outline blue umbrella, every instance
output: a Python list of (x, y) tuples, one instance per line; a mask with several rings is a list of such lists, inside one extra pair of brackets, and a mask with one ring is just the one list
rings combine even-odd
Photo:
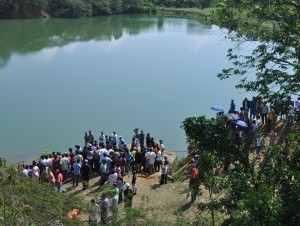
[(233, 123), (235, 124), (242, 127), (246, 127), (247, 129), (248, 125), (245, 121), (241, 120), (237, 120)]
[(210, 108), (210, 109), (215, 111), (224, 112), (224, 110), (222, 106), (219, 106), (215, 105)]

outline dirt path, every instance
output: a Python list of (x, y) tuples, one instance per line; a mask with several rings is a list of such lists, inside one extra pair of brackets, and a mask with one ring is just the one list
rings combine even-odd
[[(158, 172), (148, 177), (139, 173), (137, 175), (137, 182), (138, 188), (137, 195), (134, 196), (133, 201), (133, 207), (141, 208), (141, 207), (147, 210), (147, 214), (150, 218), (154, 218), (157, 220), (161, 220), (174, 222), (179, 218), (183, 217), (187, 219), (193, 220), (197, 219), (197, 203), (202, 200), (198, 200), (194, 203), (190, 203), (190, 197), (187, 197), (188, 193), (188, 181), (169, 183), (161, 186), (159, 182), (160, 178), (160, 173)], [(72, 183), (65, 184), (64, 187), (76, 196), (83, 199), (85, 203), (89, 204), (91, 197), (97, 200), (101, 197), (101, 193), (98, 181), (100, 177), (96, 176), (90, 180), (90, 186), (87, 190), (82, 190), (82, 184), (73, 189), (72, 187)], [(88, 216), (88, 212), (87, 210), (79, 214), (80, 219), (87, 222)], [(124, 216), (124, 205), (122, 202), (119, 206), (119, 214)], [(172, 153), (168, 153), (170, 161), (174, 161), (176, 155)], [(124, 176), (124, 181), (131, 183), (131, 176)]]

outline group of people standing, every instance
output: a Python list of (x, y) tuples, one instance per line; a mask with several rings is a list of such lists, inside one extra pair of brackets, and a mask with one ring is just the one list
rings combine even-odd
[[(262, 133), (264, 131), (269, 135), (270, 141), (271, 146), (275, 145), (279, 138), (279, 134), (275, 127), (278, 119), (279, 118), (287, 123), (288, 129), (292, 126), (294, 122), (300, 122), (300, 96), (294, 102), (291, 97), (284, 98), (277, 96), (274, 101), (269, 104), (260, 97), (253, 97), (252, 100), (244, 99), (241, 104), (240, 111), (236, 111), (236, 106), (234, 100), (231, 100), (229, 109), (227, 116), (232, 117), (232, 113), (238, 116), (233, 119), (242, 120), (246, 122), (246, 128), (237, 126), (237, 136), (238, 144), (241, 139), (244, 133), (251, 129), (254, 135), (253, 140), (255, 148), (256, 157), (259, 161), (260, 157), (260, 153), (263, 146), (264, 140)], [(284, 147), (288, 146), (289, 141), (286, 137), (282, 142)], [(287, 155), (288, 151), (284, 151), (283, 155)], [(283, 148), (286, 150), (289, 148)]]
[[(164, 156), (165, 146), (164, 148), (163, 140), (155, 141), (149, 132), (145, 135), (143, 131), (139, 132), (139, 129), (135, 129), (130, 146), (126, 143), (122, 136), (117, 135), (115, 131), (110, 135), (106, 135), (102, 131), (96, 140), (91, 130), (84, 135), (84, 146), (75, 145), (75, 148), (69, 148), (68, 152), (62, 153), (58, 152), (46, 153), (42, 155), (38, 161), (33, 161), (33, 164), (24, 166), (23, 174), (34, 179), (50, 183), (57, 190), (61, 192), (68, 191), (62, 186), (68, 181), (72, 182), (73, 188), (77, 187), (82, 180), (83, 190), (89, 188), (89, 181), (91, 177), (99, 177), (99, 187), (108, 184), (112, 187), (111, 192), (104, 193), (100, 201), (95, 200), (91, 200), (90, 216), (88, 220), (93, 221), (97, 220), (98, 207), (101, 214), (101, 220), (104, 225), (107, 221), (107, 217), (108, 205), (112, 211), (112, 218), (116, 219), (118, 211), (118, 204), (124, 202), (125, 207), (131, 207), (133, 197), (137, 192), (137, 173), (142, 173), (147, 176), (161, 171), (161, 184), (167, 183), (168, 169), (168, 165), (169, 161), (166, 155)], [(131, 184), (125, 181), (125, 174), (131, 179)], [(110, 203), (108, 198), (112, 198)]]
[(287, 120), (287, 122), (291, 123), (299, 120), (300, 112), (300, 96), (294, 102), (291, 97), (284, 98), (279, 96), (276, 97), (276, 99), (268, 104), (262, 97), (257, 97), (253, 96), (252, 100), (248, 100), (246, 97), (242, 102), (240, 109), (236, 111), (236, 106), (234, 100), (231, 100), (229, 111), (229, 113), (235, 113), (239, 115), (239, 118), (246, 121), (247, 120), (259, 120), (262, 125), (266, 125), (273, 120), (278, 117), (283, 120)]

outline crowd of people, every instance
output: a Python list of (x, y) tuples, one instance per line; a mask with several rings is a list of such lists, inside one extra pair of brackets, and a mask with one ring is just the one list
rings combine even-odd
[[(38, 161), (33, 161), (31, 165), (23, 165), (23, 175), (30, 177), (34, 180), (50, 183), (57, 191), (64, 192), (68, 191), (64, 187), (64, 183), (71, 182), (74, 189), (82, 182), (82, 191), (88, 188), (91, 177), (99, 177), (99, 187), (108, 184), (111, 186), (111, 192), (103, 194), (100, 201), (94, 200), (91, 201), (90, 215), (89, 220), (93, 221), (97, 220), (98, 206), (101, 214), (101, 220), (104, 225), (107, 221), (107, 216), (108, 206), (110, 206), (113, 214), (115, 220), (118, 212), (118, 204), (124, 202), (126, 207), (131, 207), (132, 203), (133, 195), (137, 194), (137, 178), (136, 174), (140, 173), (148, 176), (161, 171), (161, 184), (167, 183), (168, 179), (168, 169), (169, 159), (164, 153), (165, 149), (163, 140), (155, 141), (154, 137), (149, 133), (145, 134), (143, 131), (136, 128), (132, 138), (131, 144), (127, 144), (124, 139), (115, 132), (109, 135), (105, 135), (102, 131), (97, 140), (91, 131), (85, 132), (83, 148), (79, 145), (75, 145), (75, 148), (69, 148), (68, 152), (61, 153), (55, 152), (43, 154)], [(125, 181), (125, 176), (131, 177), (131, 184)], [(111, 205), (109, 205), (108, 197), (112, 198)]]
[(264, 98), (254, 96), (251, 101), (247, 99), (249, 98), (245, 98), (242, 102), (239, 110), (237, 110), (234, 100), (231, 101), (228, 113), (233, 113), (238, 114), (240, 119), (245, 120), (260, 120), (262, 125), (266, 125), (269, 121), (273, 121), (275, 118), (280, 117), (280, 119), (288, 121), (290, 123), (300, 120), (300, 97), (295, 101), (290, 97), (284, 98), (277, 96), (275, 100), (270, 103), (268, 103), (262, 99)]
[[(276, 124), (279, 118), (282, 122), (286, 122), (286, 128), (291, 128), (294, 122), (300, 122), (300, 97), (294, 101), (291, 97), (283, 98), (279, 96), (272, 102), (268, 103), (260, 97), (253, 97), (251, 101), (246, 98), (243, 100), (239, 109), (236, 106), (234, 99), (230, 101), (228, 113), (221, 111), (217, 114), (217, 117), (225, 118), (228, 124), (233, 126), (236, 132), (237, 143), (240, 144), (244, 134), (249, 131), (252, 131), (256, 157), (259, 161), (261, 157), (260, 153), (265, 140), (263, 136), (263, 132), (269, 136), (269, 145), (274, 146), (279, 140), (279, 131), (277, 131)], [(285, 137), (280, 140), (282, 145), (284, 146), (284, 151), (283, 155), (288, 155), (289, 140)]]
[[(236, 144), (240, 145), (245, 134), (252, 131), (252, 134), (246, 137), (252, 139), (254, 149), (248, 151), (255, 152), (257, 161), (260, 161), (261, 157), (261, 150), (265, 143), (266, 135), (269, 137), (269, 146), (273, 146), (279, 144), (283, 146), (282, 156), (288, 156), (290, 151), (290, 140), (286, 137), (280, 137), (280, 133), (276, 124), (280, 120), (287, 128), (291, 128), (294, 125), (298, 125), (293, 122), (300, 122), (300, 97), (293, 101), (290, 96), (285, 99), (278, 96), (273, 103), (268, 103), (260, 97), (253, 97), (251, 101), (245, 97), (238, 109), (235, 102), (232, 98), (228, 107), (228, 112), (225, 113), (221, 106), (215, 106), (211, 109), (218, 111), (216, 118), (212, 118), (211, 120), (222, 119), (220, 120), (225, 120), (227, 126), (229, 126), (234, 132), (236, 136)], [(191, 202), (194, 202), (199, 191), (201, 174), (198, 170), (199, 156), (195, 155), (194, 150), (190, 154), (192, 158), (191, 161), (189, 186), (191, 190)], [(224, 171), (228, 170), (231, 161), (225, 157), (219, 161)]]
[[(85, 133), (83, 138), (84, 142), (84, 146), (76, 145), (65, 153), (55, 152), (43, 154), (38, 161), (33, 161), (31, 165), (23, 165), (23, 175), (30, 177), (34, 180), (50, 183), (53, 188), (61, 192), (67, 192), (63, 185), (68, 182), (72, 182), (72, 187), (76, 188), (81, 181), (83, 191), (89, 187), (89, 182), (91, 177), (99, 177), (99, 187), (109, 183), (112, 191), (103, 193), (100, 200), (91, 200), (89, 221), (93, 222), (98, 220), (98, 214), (100, 211), (101, 221), (104, 225), (107, 221), (108, 209), (109, 206), (112, 212), (112, 218), (116, 220), (118, 212), (118, 205), (123, 202), (126, 207), (131, 207), (134, 195), (137, 194), (137, 174), (141, 173), (148, 176), (157, 172), (161, 173), (160, 185), (168, 183), (169, 159), (164, 153), (165, 149), (163, 140), (155, 141), (154, 137), (148, 133), (144, 134), (143, 130), (136, 128), (129, 145), (122, 136), (120, 136), (114, 131), (111, 135), (101, 132), (98, 137), (95, 137), (91, 130)], [(278, 132), (275, 128), (275, 124), (278, 118), (285, 120), (292, 125), (294, 121), (298, 121), (300, 117), (300, 97), (294, 102), (290, 97), (284, 100), (278, 97), (273, 103), (267, 103), (260, 97), (253, 97), (252, 100), (244, 99), (239, 110), (236, 105), (233, 99), (230, 103), (228, 113), (221, 111), (217, 114), (218, 118), (225, 118), (229, 125), (233, 125), (237, 135), (237, 143), (241, 142), (244, 134), (251, 130), (254, 135), (253, 139), (256, 154), (258, 159), (260, 159), (260, 152), (264, 141), (261, 133), (262, 129), (269, 134), (270, 141), (270, 145), (275, 145), (278, 140)], [(195, 162), (193, 165), (190, 179), (190, 186), (194, 191), (191, 195), (194, 202), (199, 185), (199, 176)], [(284, 138), (285, 149), (288, 150), (289, 140)], [(125, 176), (132, 179), (130, 184), (126, 181)], [(234, 123), (242, 120), (245, 124)], [(285, 154), (289, 154), (287, 150)]]

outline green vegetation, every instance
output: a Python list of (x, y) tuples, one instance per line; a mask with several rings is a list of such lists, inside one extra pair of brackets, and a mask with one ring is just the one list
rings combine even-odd
[[(126, 13), (132, 13), (155, 12), (159, 8), (167, 7), (182, 8), (207, 8), (212, 4), (212, 0), (192, 0), (188, 1), (182, 0), (148, 0), (150, 1), (142, 0), (59, 0), (40, 0), (36, 1), (30, 0), (0, 0), (0, 18), (24, 18), (47, 17), (47, 16), (54, 17), (66, 17), (71, 18), (84, 17), (88, 17), (111, 14)], [(186, 10), (182, 10), (183, 13), (186, 13)]]
[(87, 208), (82, 204), (80, 199), (75, 199), (72, 194), (66, 193), (58, 193), (51, 187), (49, 183), (42, 183), (23, 176), (22, 173), (17, 171), (14, 165), (7, 166), (4, 160), (0, 158), (0, 225), (46, 225), (48, 222), (58, 220), (68, 225), (76, 225), (76, 221), (70, 221), (67, 215), (69, 211), (75, 208), (81, 211)]
[(155, 10), (156, 15), (169, 16), (175, 17), (186, 18), (192, 19), (199, 20), (203, 21), (205, 23), (208, 21), (213, 10), (213, 8), (206, 8), (202, 9), (198, 8), (182, 8), (162, 7), (156, 7)]
[[(186, 134), (188, 143), (197, 150), (196, 154), (200, 156), (197, 166), (200, 172), (202, 185), (209, 192), (209, 199), (199, 205), (200, 213), (210, 212), (211, 224), (234, 225), (298, 225), (300, 221), (300, 203), (299, 199), (300, 187), (300, 133), (293, 130), (287, 134), (291, 143), (289, 154), (284, 153), (282, 145), (267, 146), (262, 160), (259, 164), (250, 152), (254, 149), (252, 140), (253, 136), (250, 131), (238, 144), (236, 138), (236, 131), (226, 126), (224, 121), (220, 119), (214, 121), (203, 117), (196, 117), (188, 118), (181, 124)], [(287, 96), (293, 94), (299, 94), (300, 87), (300, 21), (300, 5), (293, 1), (221, 0), (212, 14), (212, 22), (228, 29), (233, 40), (260, 41), (248, 56), (239, 56), (230, 49), (227, 54), (233, 64), (232, 68), (226, 69), (218, 76), (222, 79), (226, 79), (236, 75), (241, 83), (236, 87), (256, 92), (265, 99), (275, 99), (278, 95)], [(1, 162), (0, 186), (0, 220), (3, 225), (28, 224), (39, 223), (56, 219), (67, 222), (66, 213), (75, 206), (83, 207), (78, 200), (73, 199), (66, 194), (54, 193), (53, 189), (45, 184), (32, 181), (19, 175), (13, 167)], [(210, 14), (210, 10), (165, 8), (163, 7), (194, 7), (201, 8), (210, 6), (213, 2), (195, 1), (133, 1), (91, 0), (87, 1), (75, 0), (8, 1), (0, 0), (1, 17), (10, 18), (15, 16), (22, 17), (37, 17), (42, 9), (52, 17), (87, 17), (115, 13), (152, 11), (166, 15), (178, 15), (186, 17), (206, 17)], [(145, 218), (145, 213), (143, 209), (128, 211), (125, 218), (121, 219), (123, 223)], [(184, 165), (184, 161), (179, 161), (176, 166), (180, 168)], [(148, 219), (142, 222), (149, 224)]]
[(232, 35), (231, 38), (236, 41), (240, 40), (244, 42), (255, 40), (259, 41), (256, 46), (251, 49), (250, 55), (240, 55), (231, 49), (228, 52), (228, 58), (232, 63), (232, 67), (224, 70), (219, 76), (222, 79), (236, 77), (240, 83), (236, 87), (256, 92), (265, 99), (273, 100), (279, 95), (286, 97), (290, 95), (299, 95), (300, 73), (300, 13), (300, 5), (298, 1), (268, 1), (252, 0), (248, 1), (240, 0), (221, 0), (213, 14), (213, 18), (212, 22), (228, 29)]
[(300, 170), (299, 166), (300, 146), (300, 136), (299, 132), (293, 132), (286, 134), (280, 134), (283, 136), (288, 136), (291, 142), (290, 151), (288, 154), (281, 145), (270, 146), (266, 145), (263, 160), (258, 163), (251, 152), (254, 148), (252, 141), (253, 134), (250, 130), (238, 145), (233, 135), (237, 132), (230, 127), (226, 127), (224, 119), (211, 120), (203, 117), (188, 118), (181, 124), (186, 133), (188, 142), (198, 149), (196, 154), (200, 156), (199, 158), (198, 167), (202, 184), (209, 192), (209, 199), (198, 206), (201, 213), (208, 212), (211, 214), (211, 224), (234, 225), (297, 225), (300, 221), (300, 215), (299, 208), (300, 202), (298, 197), (300, 185)]

